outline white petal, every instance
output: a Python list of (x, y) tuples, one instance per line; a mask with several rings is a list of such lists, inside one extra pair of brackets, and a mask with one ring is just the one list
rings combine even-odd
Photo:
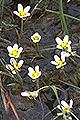
[(65, 57), (69, 57), (70, 55), (70, 53), (68, 52), (61, 52), (61, 56), (64, 55)]
[(58, 37), (56, 37), (56, 41), (58, 45), (59, 44), (63, 41)]
[(20, 4), (18, 4), (18, 12), (21, 11), (23, 11), (23, 6)]
[(32, 73), (29, 72), (28, 75), (29, 76), (33, 79), (32, 76), (33, 78)]
[(8, 64), (7, 63), (6, 68), (9, 70), (11, 70), (10, 67), (12, 65)]
[(13, 11), (14, 14), (20, 17), (20, 15), (17, 11)]
[(14, 70), (11, 72), (14, 74), (16, 74), (16, 71)]
[(66, 61), (63, 65), (63, 66), (66, 65)]
[(31, 38), (33, 40), (34, 40), (32, 35)]
[(31, 67), (28, 68), (29, 73), (35, 72), (33, 71), (35, 70)]
[(41, 37), (37, 32), (32, 36), (36, 37), (34, 36), (38, 36), (40, 40), (41, 38)]
[(6, 67), (7, 69), (12, 71), (14, 68), (9, 64), (7, 64)]
[(66, 57), (70, 57), (71, 54), (67, 52), (66, 53)]
[(56, 48), (60, 49), (64, 49), (59, 45), (57, 45)]
[(16, 61), (13, 57), (12, 59), (11, 57), (10, 62), (12, 65), (17, 63), (16, 62)]
[(35, 40), (33, 39), (34, 44), (35, 43), (37, 43), (41, 40)]
[(76, 55), (76, 51), (74, 51), (70, 53), (72, 54), (70, 55), (75, 56)]
[(39, 71), (39, 73), (38, 77), (42, 76), (41, 75), (41, 71)]
[(40, 36), (37, 31), (33, 36)]
[(65, 35), (63, 41), (68, 42), (69, 38), (69, 36), (67, 35)]
[(57, 107), (60, 111), (61, 109), (60, 105), (59, 104)]
[(22, 52), (23, 48), (21, 47), (18, 49), (20, 53)]
[(69, 46), (72, 42), (70, 41), (68, 42)]
[(24, 91), (26, 92), (21, 92), (21, 95), (24, 96), (29, 96), (29, 92), (31, 91)]
[(27, 13), (24, 17), (30, 16), (30, 13)]
[[(14, 57), (14, 55), (8, 54), (10, 57)], [(15, 56), (15, 58), (16, 58), (16, 57)]]
[(9, 71), (10, 69), (12, 73), (15, 74), (16, 74), (16, 72), (13, 67), (9, 64), (7, 64), (6, 67)]
[(54, 58), (56, 62), (60, 60), (60, 58), (56, 55), (54, 55)]
[(70, 116), (67, 118), (70, 120), (72, 120), (72, 117)]
[(36, 69), (34, 70), (39, 72), (39, 68), (38, 64), (35, 68)]
[(63, 115), (63, 113), (57, 113), (57, 116), (59, 116)]
[(7, 49), (10, 54), (12, 51), (12, 47), (10, 46), (8, 46)]
[(68, 47), (67, 51), (70, 52), (71, 52), (71, 46), (69, 44)]
[(28, 13), (30, 9), (30, 6), (28, 6), (24, 8), (24, 12)]
[(19, 64), (19, 69), (21, 67), (24, 61), (22, 60), (20, 60), (18, 64)]
[(54, 61), (51, 61), (51, 64), (57, 65), (58, 64)]
[(65, 61), (65, 54), (62, 54), (61, 57), (61, 59), (64, 63)]
[(6, 66), (6, 67), (9, 71), (10, 70), (9, 65), (8, 63)]
[(16, 44), (13, 45), (13, 50), (18, 50), (18, 45)]
[(61, 105), (63, 105), (63, 107), (69, 106), (63, 99), (61, 102)]
[(66, 57), (66, 52), (62, 51), (61, 54), (61, 55), (65, 55)]
[(67, 0), (67, 2), (70, 2), (70, 0)]
[(72, 108), (73, 102), (72, 98), (70, 101), (70, 108)]

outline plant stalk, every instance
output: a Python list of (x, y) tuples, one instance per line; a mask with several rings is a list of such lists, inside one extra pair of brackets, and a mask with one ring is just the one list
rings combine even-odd
[(62, 0), (59, 0), (58, 4), (59, 2), (59, 11), (60, 15), (59, 13), (60, 16), (62, 27), (65, 33), (65, 34), (69, 35), (69, 34), (66, 22), (64, 15), (63, 8)]

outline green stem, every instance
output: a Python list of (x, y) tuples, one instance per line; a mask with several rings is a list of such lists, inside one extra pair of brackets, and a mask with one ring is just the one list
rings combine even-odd
[(75, 114), (71, 112), (71, 114), (76, 120), (80, 120), (74, 115)]
[(63, 10), (62, 0), (59, 0), (59, 10), (61, 21), (62, 26), (65, 33), (65, 34), (69, 35), (69, 34), (66, 22), (64, 15)]
[(23, 83), (22, 79), (18, 71), (16, 71), (17, 75), (16, 73), (17, 76), (17, 80), (16, 81), (21, 83), (22, 85)]
[[(80, 21), (80, 19), (70, 15), (63, 13), (65, 17), (67, 17), (75, 20)], [(47, 12), (49, 12), (55, 14), (60, 15), (60, 12), (59, 11), (55, 11), (47, 9), (44, 10)], [(38, 10), (42, 10), (40, 8), (36, 8)]]
[(23, 36), (23, 27), (24, 23), (23, 25), (23, 19), (21, 19), (21, 39)]
[(39, 44), (37, 42), (35, 45), (36, 51), (39, 56), (41, 56), (41, 54), (39, 48)]
[(58, 96), (56, 86), (52, 85), (53, 86), (50, 86), (54, 92), (56, 96), (57, 100), (60, 106), (60, 101)]
[(55, 120), (60, 116), (56, 116), (56, 117), (51, 120)]
[(38, 92), (44, 89), (50, 88), (48, 87), (50, 86), (46, 86), (42, 87), (37, 90)]
[[(60, 106), (61, 107), (61, 105), (57, 91), (57, 90), (56, 86), (52, 85), (53, 86), (50, 86), (54, 92), (58, 102)], [(61, 108), (61, 112), (62, 110), (64, 120), (68, 120), (66, 118), (66, 116), (63, 111), (62, 108)]]
[[(80, 19), (70, 15), (63, 13), (65, 17), (66, 17), (76, 20), (80, 22)], [(60, 13), (61, 12), (52, 10), (46, 9), (44, 10), (47, 12), (49, 12), (55, 14), (60, 15)], [(41, 12), (41, 9), (40, 8), (36, 8), (36, 10), (40, 10)]]
[(40, 1), (36, 4), (31, 13), (31, 16), (28, 18), (26, 20), (24, 23), (25, 24), (29, 18), (30, 20), (31, 19), (34, 13), (34, 12), (38, 6), (43, 0), (38, 0)]
[(2, 12), (1, 17), (1, 21), (3, 17), (4, 7), (4, 0), (1, 1), (2, 5), (2, 7), (1, 14)]
[(39, 80), (36, 80), (36, 84), (38, 90), (39, 88)]

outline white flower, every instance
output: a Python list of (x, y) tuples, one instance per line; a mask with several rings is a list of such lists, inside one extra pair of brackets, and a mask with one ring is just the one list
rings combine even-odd
[(19, 49), (17, 44), (14, 44), (13, 47), (9, 46), (8, 45), (7, 49), (9, 53), (10, 58), (11, 57), (18, 58), (19, 57), (21, 52), (22, 52), (23, 48), (21, 46)]
[(23, 6), (20, 4), (18, 4), (18, 11), (16, 11), (12, 12), (21, 18), (24, 18), (28, 16), (30, 16), (29, 9), (30, 11), (30, 6), (28, 6), (23, 9)]
[(31, 67), (28, 68), (29, 73), (28, 74), (32, 79), (36, 79), (40, 77), (41, 75), (41, 71), (39, 71), (39, 67), (38, 64), (35, 68), (35, 70)]
[(73, 104), (73, 100), (71, 98), (69, 106), (63, 99), (61, 102), (61, 106), (59, 105), (56, 107), (63, 112), (60, 113), (57, 113), (58, 116), (65, 114), (69, 114), (71, 111), (72, 106)]
[(63, 53), (61, 56), (61, 60), (57, 55), (54, 55), (54, 57), (55, 61), (51, 61), (51, 64), (57, 65), (56, 66), (57, 69), (63, 67), (65, 65), (66, 65), (65, 59), (65, 55)]
[(36, 32), (33, 36), (31, 36), (32, 41), (35, 43), (39, 42), (41, 40), (41, 36)]
[(30, 98), (30, 99), (34, 98), (35, 99), (38, 97), (39, 91), (32, 91), (34, 92), (28, 91), (24, 91), (26, 92), (21, 92), (22, 97), (23, 96), (26, 96)]
[(10, 69), (12, 73), (15, 74), (16, 74), (16, 71), (20, 71), (20, 69), (24, 61), (22, 60), (21, 60), (17, 63), (15, 59), (13, 58), (11, 58), (10, 61), (11, 64), (7, 64), (6, 67), (9, 71)]
[(58, 49), (62, 49), (66, 50), (71, 51), (71, 47), (70, 44), (71, 46), (71, 41), (69, 41), (69, 36), (67, 35), (65, 35), (63, 40), (61, 40), (58, 36), (56, 39), (57, 45), (58, 43), (57, 47)]

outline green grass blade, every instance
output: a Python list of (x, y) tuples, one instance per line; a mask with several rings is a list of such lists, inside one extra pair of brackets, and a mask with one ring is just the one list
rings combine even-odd
[(63, 29), (65, 33), (65, 34), (69, 35), (69, 34), (66, 22), (64, 15), (63, 9), (62, 0), (58, 0), (59, 2), (58, 1), (59, 6), (59, 10), (61, 22)]

